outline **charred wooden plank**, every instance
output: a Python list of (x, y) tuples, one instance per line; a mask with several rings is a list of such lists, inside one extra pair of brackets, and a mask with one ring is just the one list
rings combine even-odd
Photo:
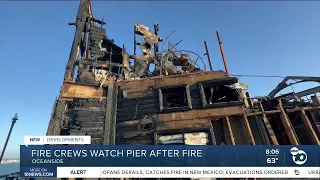
[(64, 84), (63, 84), (61, 92), (61, 97), (66, 98), (102, 98), (104, 93), (104, 90), (101, 88), (96, 87), (92, 86), (85, 85), (73, 83), (66, 83)]
[(235, 138), (233, 134), (233, 132), (231, 126), (230, 120), (228, 116), (225, 117), (226, 124), (228, 131), (229, 136), (231, 141), (231, 145), (235, 145)]
[(172, 130), (177, 129), (194, 128), (201, 128), (210, 129), (211, 125), (211, 123), (209, 119), (191, 119), (193, 120), (175, 121), (171, 121), (159, 122), (156, 126), (155, 130), (158, 131)]
[[(178, 120), (183, 121), (183, 120), (202, 119), (216, 117), (222, 117), (234, 115), (239, 115), (243, 114), (242, 108), (237, 106), (233, 106), (235, 107), (228, 107), (212, 109), (200, 109), (187, 111), (183, 112), (163, 113), (156, 113), (154, 114), (150, 113), (149, 116), (159, 121), (174, 121)], [(126, 125), (135, 123), (136, 125), (139, 121), (140, 120), (135, 120), (132, 118), (123, 118), (122, 119), (120, 115), (118, 115), (117, 122), (118, 125)]]
[(116, 116), (117, 104), (118, 90), (118, 86), (109, 86), (108, 89), (108, 95), (107, 99), (108, 103), (106, 108), (105, 117), (104, 135), (103, 136), (104, 139), (103, 144), (112, 145), (114, 145), (116, 140)]
[(279, 143), (277, 139), (270, 123), (265, 113), (263, 112), (265, 112), (263, 107), (261, 103), (258, 104), (262, 112), (262, 117), (267, 129), (269, 135), (271, 139), (273, 145), (279, 145)]
[(118, 133), (116, 135), (116, 142), (123, 141), (128, 141), (145, 140), (153, 139), (153, 131), (149, 130), (151, 131), (134, 131), (130, 132)]
[(76, 22), (76, 31), (74, 35), (74, 39), (73, 41), (71, 50), (68, 62), (66, 66), (66, 69), (64, 77), (65, 80), (72, 80), (74, 73), (75, 65), (76, 60), (77, 62), (78, 55), (80, 51), (80, 44), (84, 43), (83, 42), (82, 35), (83, 32), (84, 34), (86, 21), (90, 16), (90, 12), (91, 12), (89, 7), (90, 1), (88, 0), (81, 0), (77, 15)]
[(308, 117), (306, 114), (306, 112), (302, 109), (300, 112), (300, 116), (303, 123), (306, 128), (306, 132), (308, 133), (310, 138), (314, 144), (319, 145), (320, 143), (320, 142), (315, 131), (312, 126)]
[(160, 114), (152, 115), (152, 117), (156, 119), (160, 119), (163, 121), (181, 120), (194, 119), (203, 119), (213, 117), (222, 117), (234, 115), (239, 115), (243, 114), (242, 109), (240, 106), (235, 106), (231, 107), (227, 107), (211, 109), (201, 109), (193, 110), (182, 112), (170, 113), (164, 114)]
[[(199, 81), (203, 81), (215, 79), (224, 79), (229, 77), (222, 71), (215, 71), (213, 72), (197, 72), (189, 74), (174, 75), (170, 76), (153, 77), (146, 79), (135, 80), (131, 80), (119, 81), (117, 84), (122, 88), (120, 89), (124, 89), (129, 92), (137, 92), (142, 91), (142, 92), (151, 88), (156, 88), (156, 89), (164, 87), (172, 86), (185, 85), (191, 85), (195, 84)], [(139, 95), (140, 97), (144, 94), (140, 93)], [(131, 98), (138, 97), (138, 95), (133, 97)]]
[(204, 87), (216, 85), (230, 85), (238, 82), (238, 78), (234, 77), (230, 77), (226, 78), (219, 79), (215, 79), (211, 80), (213, 79), (202, 81), (197, 82), (200, 84), (203, 84)]
[(243, 119), (246, 131), (247, 131), (247, 134), (249, 138), (250, 143), (253, 145), (255, 145), (255, 141), (253, 135), (249, 122), (246, 116), (245, 115), (241, 116), (243, 117)]
[(294, 145), (298, 145), (300, 144), (298, 140), (297, 136), (291, 123), (287, 115), (282, 106), (282, 104), (281, 100), (277, 101), (279, 102), (278, 109), (281, 111), (280, 116), (281, 120), (287, 134), (291, 144)]
[(119, 113), (131, 111), (132, 112), (144, 110), (153, 109), (160, 110), (159, 105), (158, 103), (154, 104), (140, 105), (140, 102), (138, 105), (138, 103), (132, 106), (124, 106), (118, 107), (117, 112)]

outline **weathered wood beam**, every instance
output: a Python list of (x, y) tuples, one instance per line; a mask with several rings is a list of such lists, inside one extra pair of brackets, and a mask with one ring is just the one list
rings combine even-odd
[(279, 110), (271, 110), (269, 111), (264, 111), (265, 114), (274, 114), (281, 113), (281, 111)]
[(320, 107), (305, 107), (299, 108), (301, 107), (296, 107), (292, 109), (286, 109), (287, 112), (290, 113), (299, 111), (304, 110), (305, 111), (320, 110)]
[(318, 93), (314, 93), (314, 96), (312, 96), (312, 100), (314, 105), (320, 105), (320, 97), (316, 94)]
[(280, 115), (281, 120), (286, 132), (286, 134), (287, 134), (291, 144), (294, 145), (299, 145), (299, 142), (293, 127), (287, 115), (282, 106), (282, 103), (280, 99), (279, 98), (279, 103), (278, 108), (281, 112)]
[(258, 112), (250, 113), (246, 113), (247, 118), (248, 116), (252, 116), (264, 114), (276, 114), (282, 112), (279, 110), (269, 110), (271, 111)]
[(104, 90), (101, 88), (97, 87), (88, 85), (72, 83), (71, 82), (67, 82), (63, 84), (61, 91), (60, 97), (63, 98), (102, 98), (104, 93), (103, 94)]
[(247, 134), (249, 138), (250, 143), (253, 145), (255, 145), (255, 141), (253, 135), (249, 122), (246, 116), (245, 115), (241, 116), (243, 117), (245, 127)]
[[(165, 113), (153, 114), (152, 114), (147, 115), (159, 121), (183, 121), (188, 120), (199, 119), (203, 120), (216, 117), (217, 118), (234, 115), (242, 115), (243, 113), (242, 107), (239, 107), (236, 106), (232, 107), (228, 107), (212, 109), (198, 109), (182, 112)], [(118, 121), (117, 126), (138, 125), (138, 124), (140, 120), (138, 120), (128, 119), (127, 121), (119, 122)]]
[(116, 130), (118, 134), (124, 138), (130, 138), (138, 136), (140, 134), (144, 136), (151, 133), (156, 132), (172, 131), (176, 130), (185, 131), (187, 132), (191, 129), (205, 129), (209, 130), (211, 126), (211, 123), (209, 119), (191, 119), (193, 120), (175, 121), (163, 121), (156, 123), (154, 128), (152, 128), (145, 130), (139, 130), (138, 125), (139, 124), (134, 123), (130, 125), (120, 126), (118, 125)]
[(209, 129), (211, 127), (211, 123), (209, 119), (191, 119), (193, 120), (175, 121), (166, 121), (158, 123), (155, 129), (157, 131), (171, 130), (176, 129), (193, 128), (205, 128)]
[(104, 131), (103, 144), (110, 145), (114, 145), (116, 140), (116, 113), (117, 105), (118, 87), (116, 86), (110, 86), (108, 87), (107, 102), (105, 118), (105, 124)]
[(243, 99), (245, 107), (248, 108), (250, 108), (250, 105), (248, 99), (251, 97), (247, 97), (246, 93), (242, 90), (240, 91), (241, 93), (240, 92), (241, 96), (242, 100)]
[(249, 92), (247, 92), (246, 91), (245, 96), (248, 102), (248, 106), (251, 108), (255, 107), (254, 106), (254, 103), (251, 97), (250, 96)]
[(180, 120), (197, 119), (203, 119), (215, 117), (222, 117), (234, 115), (239, 115), (243, 114), (243, 112), (242, 107), (238, 106), (232, 106), (234, 107), (229, 107), (210, 109), (198, 109), (182, 112), (170, 113), (162, 114), (158, 114), (152, 115), (153, 118), (158, 119), (164, 121)]
[(302, 121), (306, 128), (306, 132), (310, 135), (309, 136), (314, 144), (320, 145), (320, 142), (317, 136), (317, 135), (314, 130), (307, 115), (306, 116), (306, 112), (302, 109), (300, 112), (300, 116)]
[(228, 132), (231, 142), (232, 145), (235, 145), (235, 137), (234, 137), (231, 125), (230, 120), (228, 116), (226, 116), (225, 119), (228, 131)]
[(279, 145), (279, 143), (277, 139), (270, 123), (265, 113), (263, 112), (265, 112), (263, 107), (261, 103), (258, 103), (260, 108), (263, 113), (262, 114), (263, 117), (262, 117), (267, 129), (269, 135), (271, 139), (272, 144), (275, 145)]
[(319, 86), (309, 89), (296, 93), (292, 94), (293, 95), (289, 95), (285, 97), (283, 98), (287, 100), (295, 99), (295, 97), (301, 97), (306, 96), (312, 94), (316, 92), (320, 92), (320, 86)]
[(216, 140), (213, 127), (211, 123), (211, 125), (209, 133), (211, 137), (211, 141), (212, 145), (216, 145)]
[(184, 74), (168, 76), (159, 76), (151, 77), (146, 79), (132, 80), (121, 80), (117, 82), (117, 85), (122, 87), (120, 88), (123, 89), (129, 92), (136, 92), (143, 91), (147, 90), (151, 88), (158, 88), (171, 86), (186, 85), (191, 85), (196, 84), (200, 81), (204, 81), (216, 79), (222, 79), (220, 80), (228, 79), (228, 76), (222, 71), (214, 71), (212, 72), (196, 72), (188, 74)]
[(252, 116), (260, 115), (264, 113), (262, 112), (256, 112), (252, 113), (245, 113), (245, 114), (247, 117)]
[(320, 105), (320, 97), (316, 94), (318, 93), (314, 93), (314, 96), (311, 97), (312, 100), (312, 104), (318, 106), (318, 109), (314, 112), (318, 114), (319, 117), (320, 115), (320, 107), (319, 109)]

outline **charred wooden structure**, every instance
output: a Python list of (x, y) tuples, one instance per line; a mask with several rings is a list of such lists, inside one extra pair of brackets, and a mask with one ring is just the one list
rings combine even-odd
[[(205, 66), (201, 67), (197, 64), (203, 62), (202, 58), (195, 53), (188, 50), (178, 50), (177, 43), (171, 43), (169, 36), (163, 39), (159, 35), (159, 25), (155, 23), (153, 32), (146, 26), (139, 24), (134, 24), (134, 54), (128, 54), (125, 47), (116, 45), (114, 41), (106, 36), (106, 31), (103, 27), (105, 22), (93, 18), (90, 0), (81, 0), (76, 21), (68, 24), (77, 26), (60, 94), (54, 104), (52, 115), (46, 135), (90, 135), (94, 144), (179, 144), (218, 145), (255, 145), (320, 144), (320, 100), (317, 94), (320, 90), (320, 86), (299, 93), (287, 94), (279, 97), (275, 96), (280, 90), (288, 86), (285, 82), (290, 79), (297, 80), (297, 83), (308, 81), (320, 82), (320, 77), (288, 77), (273, 91), (266, 97), (252, 98), (244, 91), (248, 88), (235, 77), (231, 77), (228, 71), (213, 71), (209, 60), (210, 71), (206, 71)], [(300, 97), (312, 94), (312, 102), (303, 101)], [(168, 48), (161, 51), (159, 47), (160, 43), (168, 44)], [(140, 47), (142, 55), (137, 55), (136, 47)], [(150, 63), (155, 65), (154, 71), (149, 69)], [(219, 37), (221, 51), (224, 59), (223, 50)], [(137, 39), (142, 36), (141, 42)]]

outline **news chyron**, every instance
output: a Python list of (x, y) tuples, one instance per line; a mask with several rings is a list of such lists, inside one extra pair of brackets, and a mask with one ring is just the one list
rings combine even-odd
[(91, 145), (91, 136), (29, 136), (25, 138), (25, 145), (20, 145), (20, 172), (22, 177), (31, 178), (125, 178), (292, 178), (299, 179), (320, 177), (320, 146), (315, 145), (301, 146), (262, 146), (258, 145), (252, 146), (229, 146), (175, 145)]

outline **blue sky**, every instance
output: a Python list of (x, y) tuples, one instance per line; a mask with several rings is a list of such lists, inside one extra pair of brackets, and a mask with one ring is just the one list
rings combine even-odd
[[(203, 41), (207, 41), (214, 70), (223, 69), (223, 65), (220, 52), (215, 33), (217, 29), (220, 33), (231, 74), (279, 75), (284, 76), (292, 75), (311, 76), (320, 76), (319, 66), (320, 56), (320, 2), (286, 2), (207, 2), (191, 1), (181, 2), (166, 1), (152, 2), (146, 1), (136, 2), (130, 1), (126, 2), (94, 1), (93, 6), (94, 16), (99, 19), (104, 18), (106, 22), (107, 35), (115, 40), (115, 43), (121, 46), (125, 44), (129, 53), (133, 53), (133, 23), (142, 23), (152, 28), (154, 20), (158, 22), (160, 26), (159, 34), (164, 38), (174, 30), (173, 42), (184, 41), (179, 45), (179, 49), (188, 49), (202, 55), (205, 51)], [(74, 21), (79, 5), (78, 1), (59, 2), (39, 1), (0, 1), (0, 146), (1, 150), (5, 141), (14, 113), (19, 111), (20, 119), (15, 126), (5, 154), (5, 158), (19, 158), (19, 145), (23, 143), (23, 135), (45, 135), (54, 101), (59, 92), (62, 82), (66, 63), (68, 59), (75, 28), (66, 24)], [(261, 78), (243, 77), (239, 79), (249, 85), (249, 91), (252, 96), (266, 95), (282, 80), (278, 78)], [(298, 90), (313, 84), (305, 84), (294, 89)]]

